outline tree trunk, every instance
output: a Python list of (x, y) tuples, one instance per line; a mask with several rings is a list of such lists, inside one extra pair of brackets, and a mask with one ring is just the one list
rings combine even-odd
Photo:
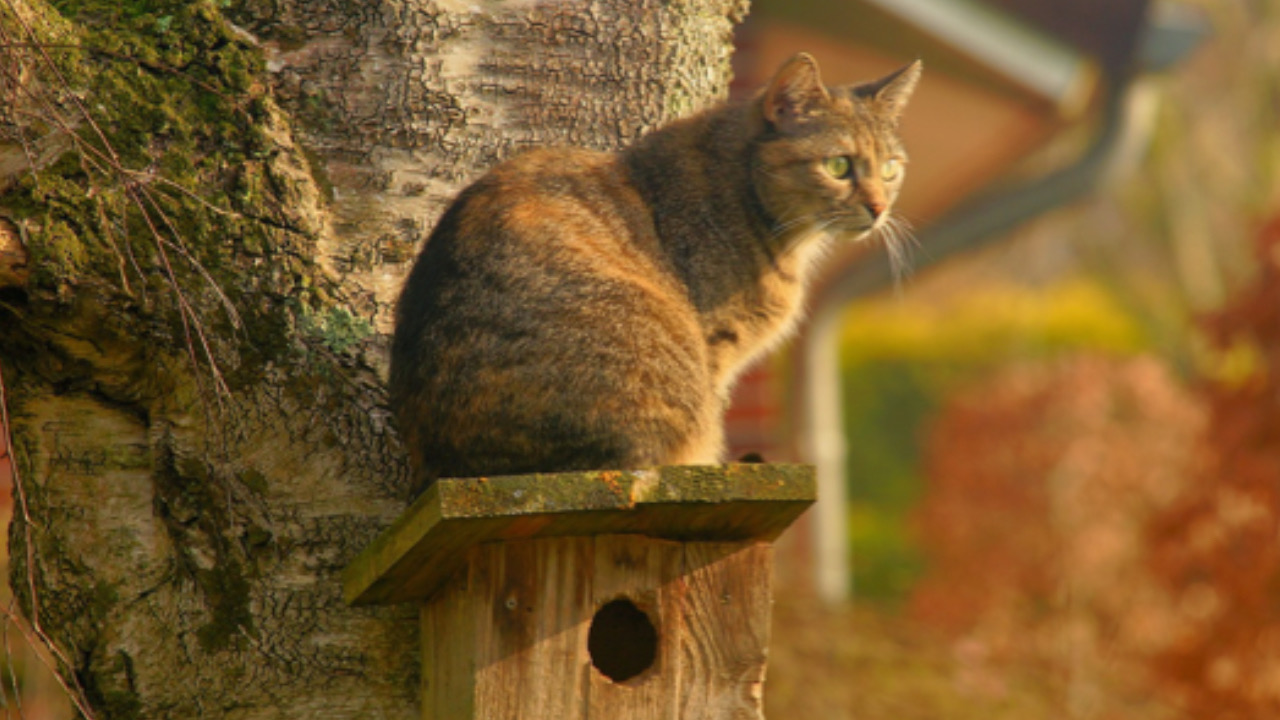
[(556, 143), (615, 149), (651, 128), (721, 97), (727, 87), (732, 26), (745, 12), (746, 0), (448, 1), (306, 2), (302, 0), (120, 3), (115, 0), (0, 0), (0, 358), (21, 485), (11, 536), (11, 582), (29, 620), (52, 636), (98, 718), (409, 718), (417, 715), (417, 634), (415, 608), (350, 609), (341, 602), (336, 572), (409, 501), (409, 475), (385, 406), (385, 348), (397, 287), (440, 210), (462, 185), (523, 145)]

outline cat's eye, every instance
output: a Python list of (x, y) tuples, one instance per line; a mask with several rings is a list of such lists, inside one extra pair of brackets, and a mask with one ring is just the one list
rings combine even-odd
[(847, 179), (852, 174), (853, 168), (853, 164), (851, 160), (848, 156), (834, 156), (826, 158), (823, 162), (823, 167), (826, 172), (834, 178), (839, 179)]
[(903, 167), (903, 163), (901, 159), (897, 158), (890, 158), (882, 163), (881, 168), (881, 179), (887, 182), (891, 182), (899, 178), (902, 173)]

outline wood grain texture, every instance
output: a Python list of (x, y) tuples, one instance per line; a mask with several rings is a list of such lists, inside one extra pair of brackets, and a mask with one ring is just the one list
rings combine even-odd
[(590, 617), (589, 575), (581, 571), (590, 566), (593, 538), (555, 538), (539, 540), (478, 545), (466, 554), (466, 569), (430, 602), (422, 606), (423, 656), (423, 720), (554, 718), (572, 720), (584, 718), (585, 687), (582, 680), (587, 669), (585, 619)]
[(420, 632), (422, 640), (421, 697), (421, 715), (423, 719), (442, 718), (477, 718), (473, 688), (477, 659), (474, 652), (476, 625), (472, 620), (475, 607), (467, 601), (472, 583), (476, 582), (472, 571), (482, 570), (473, 562), (468, 572), (448, 588), (436, 602), (420, 607)]
[(438, 481), (403, 515), (348, 566), (344, 574), (344, 595), (351, 604), (383, 604), (426, 599), (457, 569), (467, 549), (481, 542), (504, 539), (634, 533), (666, 539), (712, 541), (773, 540), (816, 499), (813, 469), (808, 465), (673, 466), (637, 471), (603, 471)]
[(588, 577), (580, 571), (590, 560), (591, 542), (576, 538), (556, 538), (532, 542), (494, 543), (479, 547), (480, 563), (492, 569), (483, 582), (472, 586), (471, 604), (485, 609), (475, 614), (478, 661), (476, 683), (478, 717), (507, 718), (574, 718), (580, 715), (583, 699), (582, 676), (586, 628), (581, 619), (589, 609)]
[(684, 546), (685, 572), (683, 577), (685, 603), (682, 614), (684, 625), (680, 638), (681, 668), (681, 711), (672, 717), (726, 720), (763, 720), (763, 693), (770, 628), (772, 546), (763, 544), (709, 543), (691, 543)]
[[(422, 608), (423, 720), (546, 720), (759, 720), (769, 632), (771, 546), (762, 542), (724, 543), (678, 542), (633, 535), (605, 535), (596, 537), (531, 539), (480, 544), (467, 553), (464, 568)], [(658, 631), (658, 646), (653, 666), (630, 679), (616, 683), (594, 667), (587, 640), (594, 615), (605, 603), (622, 598), (644, 611)]]

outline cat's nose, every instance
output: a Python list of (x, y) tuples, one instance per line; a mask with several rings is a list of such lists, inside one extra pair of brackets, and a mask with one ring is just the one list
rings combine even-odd
[(878, 219), (887, 210), (887, 205), (883, 200), (875, 199), (864, 201), (864, 206), (871, 216), (873, 220)]

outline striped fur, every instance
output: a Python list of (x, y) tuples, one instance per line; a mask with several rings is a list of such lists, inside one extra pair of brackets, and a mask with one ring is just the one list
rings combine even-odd
[[(825, 89), (813, 59), (803, 54), (784, 65), (767, 88), (750, 101), (725, 104), (665, 126), (618, 155), (571, 149), (537, 149), (502, 163), (461, 193), (439, 222), (413, 268), (399, 301), (391, 360), (391, 401), (421, 482), (447, 477), (718, 462), (723, 449), (722, 413), (734, 380), (743, 368), (786, 337), (795, 324), (811, 267), (833, 237), (862, 238), (885, 223), (902, 178), (885, 175), (904, 155), (896, 134), (897, 119), (920, 74), (918, 62), (872, 84)], [(832, 173), (845, 165), (832, 157), (847, 157), (852, 171), (842, 179)]]

